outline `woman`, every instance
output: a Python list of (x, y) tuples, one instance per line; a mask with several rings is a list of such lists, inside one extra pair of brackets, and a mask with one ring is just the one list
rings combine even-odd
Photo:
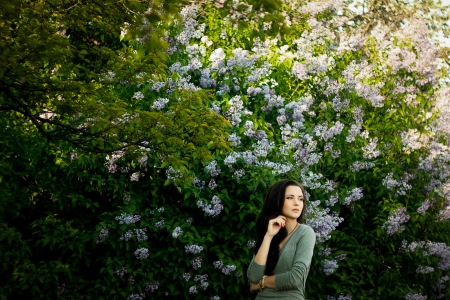
[(274, 184), (267, 193), (262, 211), (257, 219), (257, 237), (255, 255), (252, 260), (247, 271), (251, 292), (259, 291), (257, 299), (305, 299), (305, 285), (311, 262), (316, 238), (313, 229), (302, 223), (307, 201), (305, 190), (301, 184), (293, 180), (283, 180)]

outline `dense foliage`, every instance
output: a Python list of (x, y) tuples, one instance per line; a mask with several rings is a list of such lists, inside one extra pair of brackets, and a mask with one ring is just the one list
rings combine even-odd
[[(287, 1), (269, 15), (264, 9), (235, 1), (227, 10), (223, 10), (224, 0), (211, 5), (183, 7), (179, 21), (154, 23), (157, 31), (166, 32), (165, 64), (157, 72), (151, 66), (116, 82), (113, 76), (107, 91), (116, 100), (102, 99), (112, 111), (119, 100), (126, 114), (109, 135), (123, 137), (106, 153), (89, 139), (91, 153), (82, 151), (69, 139), (50, 147), (36, 127), (30, 127), (20, 111), (6, 111), (1, 119), (0, 167), (0, 251), (2, 266), (0, 295), (4, 298), (131, 299), (155, 298), (250, 299), (245, 273), (253, 252), (256, 220), (265, 193), (270, 185), (281, 178), (292, 178), (304, 183), (309, 194), (307, 223), (314, 228), (318, 241), (306, 288), (308, 299), (440, 299), (449, 296), (450, 247), (449, 240), (448, 179), (449, 175), (448, 122), (439, 112), (447, 112), (446, 99), (449, 90), (440, 87), (438, 50), (430, 40), (426, 24), (413, 18), (396, 31), (378, 25), (368, 36), (357, 30), (343, 30), (345, 19), (338, 17), (339, 3), (327, 2), (302, 5)], [(128, 65), (134, 65), (130, 55), (144, 49), (145, 38), (130, 39), (127, 31), (146, 33), (145, 29), (135, 30), (131, 24), (121, 28), (126, 47), (116, 53)], [(113, 70), (102, 65), (99, 76)], [(86, 128), (102, 124), (92, 118)], [(128, 147), (130, 141), (138, 141), (134, 147)]]

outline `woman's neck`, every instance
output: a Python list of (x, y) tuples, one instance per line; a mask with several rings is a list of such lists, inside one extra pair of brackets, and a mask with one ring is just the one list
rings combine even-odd
[(292, 232), (298, 225), (296, 224), (298, 224), (297, 219), (287, 219), (285, 229), (286, 227), (286, 230), (288, 234)]

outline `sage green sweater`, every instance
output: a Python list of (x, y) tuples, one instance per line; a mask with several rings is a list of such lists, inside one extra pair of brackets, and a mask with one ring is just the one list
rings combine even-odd
[[(305, 284), (310, 266), (316, 239), (313, 229), (307, 225), (301, 224), (299, 228), (295, 231), (279, 252), (279, 259), (273, 273), (276, 275), (275, 280), (276, 289), (265, 288), (262, 292), (258, 293), (256, 299), (295, 299), (304, 300)], [(247, 271), (247, 276), (250, 281), (255, 283), (260, 281), (264, 274), (265, 270), (265, 265), (260, 265), (255, 262), (253, 257)]]

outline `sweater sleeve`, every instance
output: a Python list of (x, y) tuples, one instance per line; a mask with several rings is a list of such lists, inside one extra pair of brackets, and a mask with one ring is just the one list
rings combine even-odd
[(251, 282), (255, 283), (259, 282), (264, 275), (264, 273), (266, 266), (264, 265), (260, 265), (255, 262), (253, 257), (251, 262), (247, 270), (247, 276), (250, 281)]
[(313, 254), (316, 238), (313, 229), (310, 227), (308, 227), (303, 235), (297, 243), (297, 247), (294, 255), (292, 268), (290, 271), (282, 273), (276, 275), (275, 282), (276, 290), (281, 290), (294, 289), (301, 285), (304, 285), (308, 274)]

